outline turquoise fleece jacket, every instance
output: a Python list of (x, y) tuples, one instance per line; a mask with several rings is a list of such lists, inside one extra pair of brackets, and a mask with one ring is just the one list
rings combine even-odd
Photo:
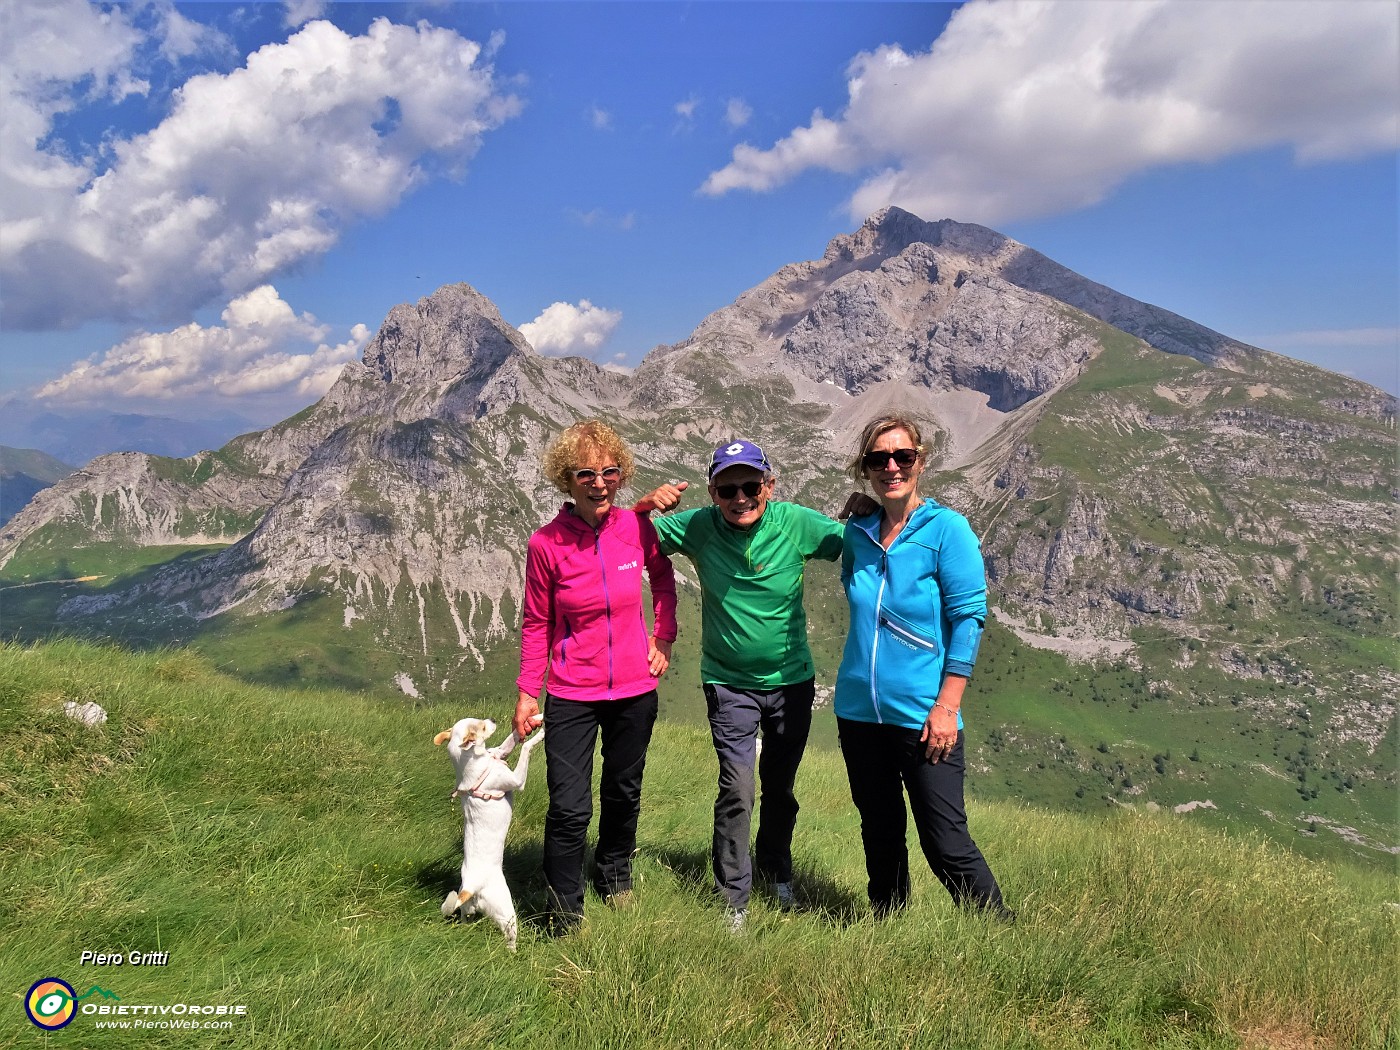
[(939, 692), (945, 673), (971, 676), (987, 613), (985, 573), (979, 542), (965, 516), (926, 498), (886, 552), (879, 544), (880, 512), (848, 521), (844, 535), (842, 578), (850, 608), (850, 626), (836, 685), (834, 707), (837, 717), (921, 729)]

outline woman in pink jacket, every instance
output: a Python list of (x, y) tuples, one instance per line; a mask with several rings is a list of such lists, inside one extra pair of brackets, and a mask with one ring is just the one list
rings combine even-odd
[[(552, 930), (566, 933), (582, 919), (584, 896), (583, 865), (586, 835), (592, 815), (591, 783), (595, 745), (602, 734), (599, 830), (591, 882), (606, 902), (619, 905), (629, 894), (646, 751), (659, 707), (655, 680), (666, 671), (676, 630), (674, 574), (647, 516), (614, 505), (618, 491), (634, 473), (634, 459), (614, 429), (597, 420), (586, 420), (567, 428), (545, 453), (546, 476), (569, 497), (555, 518), (530, 536), (526, 564), (519, 693), (513, 728), (522, 737), (544, 721), (549, 801), (544, 834), (543, 862)], [(644, 617), (641, 575), (646, 570), (652, 598), (653, 627), (649, 632)]]

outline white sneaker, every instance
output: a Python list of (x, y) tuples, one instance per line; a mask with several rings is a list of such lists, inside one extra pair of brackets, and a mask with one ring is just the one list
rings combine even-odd
[(786, 912), (792, 911), (796, 906), (796, 898), (791, 882), (779, 882), (774, 884), (773, 889), (780, 910)]
[(747, 910), (730, 907), (726, 912), (725, 922), (729, 931), (736, 934), (741, 933), (745, 927), (747, 916)]

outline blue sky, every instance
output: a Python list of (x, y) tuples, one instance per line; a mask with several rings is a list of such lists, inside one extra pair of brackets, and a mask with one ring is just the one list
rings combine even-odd
[(994, 227), (1091, 278), (1243, 340), (1400, 390), (1400, 226), (1396, 153), (1400, 119), (1400, 7), (1387, 0), (1252, 0), (911, 3), (170, 3), (0, 2), (0, 399), (14, 394), (58, 409), (88, 405), (190, 418), (235, 414), (265, 425), (313, 401), (360, 351), (390, 308), (458, 280), (477, 286), (543, 353), (575, 353), (630, 367), (655, 345), (683, 340), (700, 320), (787, 263), (820, 256), (826, 243), (884, 204)]

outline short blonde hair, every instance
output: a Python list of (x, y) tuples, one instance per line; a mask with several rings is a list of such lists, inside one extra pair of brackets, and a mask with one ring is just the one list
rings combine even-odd
[(563, 493), (569, 493), (573, 470), (592, 465), (583, 463), (583, 458), (590, 453), (598, 453), (607, 458), (611, 458), (621, 470), (620, 485), (626, 484), (635, 472), (635, 461), (627, 446), (613, 428), (598, 418), (584, 419), (566, 428), (557, 439), (548, 446), (543, 458), (544, 475)]
[(858, 483), (865, 481), (865, 473), (862, 462), (864, 456), (880, 436), (890, 431), (902, 429), (910, 436), (921, 461), (926, 461), (925, 449), (920, 427), (912, 419), (903, 416), (891, 415), (874, 418), (866, 425), (859, 440), (854, 457), (847, 468), (848, 475)]

